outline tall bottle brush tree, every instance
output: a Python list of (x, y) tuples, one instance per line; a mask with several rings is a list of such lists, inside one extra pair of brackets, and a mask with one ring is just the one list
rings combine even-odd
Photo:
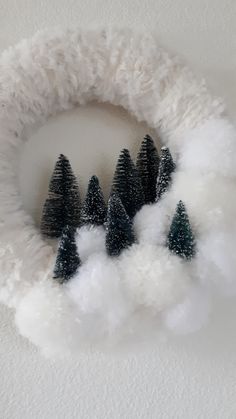
[(161, 150), (160, 160), (159, 175), (157, 182), (156, 191), (156, 200), (157, 202), (168, 189), (171, 183), (172, 179), (172, 175), (175, 169), (175, 164), (173, 160), (172, 156), (168, 147), (162, 147)]
[(148, 135), (146, 135), (143, 140), (138, 154), (137, 159), (136, 165), (141, 181), (144, 194), (144, 200), (146, 204), (154, 203), (156, 199), (156, 192), (157, 179), (159, 171), (159, 162), (160, 160), (159, 155), (154, 143), (153, 139)]
[(75, 227), (79, 227), (80, 207), (80, 198), (77, 180), (73, 172), (68, 158), (61, 154), (57, 161), (50, 181), (49, 188), (48, 197), (44, 205), (41, 222), (41, 231), (43, 235), (52, 238), (57, 238), (61, 236), (63, 228), (67, 225)]
[(140, 210), (144, 203), (144, 195), (140, 178), (137, 170), (130, 156), (129, 150), (123, 149), (120, 154), (117, 164), (113, 180), (112, 193), (115, 192), (119, 196), (124, 207), (129, 217), (133, 218), (138, 210)]
[(81, 211), (80, 221), (82, 225), (86, 224), (97, 225), (104, 225), (106, 218), (107, 210), (102, 190), (101, 189), (98, 178), (96, 176), (92, 176), (89, 182), (86, 196)]
[(183, 258), (190, 260), (195, 254), (196, 250), (196, 245), (194, 236), (191, 227), (184, 203), (181, 201), (179, 201), (170, 228), (167, 241), (167, 246), (169, 247), (170, 251), (178, 255)]
[(75, 228), (71, 226), (67, 226), (63, 229), (58, 248), (57, 256), (54, 271), (54, 277), (58, 282), (62, 283), (67, 281), (74, 276), (78, 269), (81, 263), (80, 258), (77, 252), (77, 247), (75, 239)]
[(113, 256), (118, 256), (122, 251), (130, 246), (135, 242), (135, 238), (131, 221), (125, 210), (125, 209), (118, 195), (112, 194), (109, 200), (108, 206), (108, 210), (106, 226), (106, 248), (108, 255)]

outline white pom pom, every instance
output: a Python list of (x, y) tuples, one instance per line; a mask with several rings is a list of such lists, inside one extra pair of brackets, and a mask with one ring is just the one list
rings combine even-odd
[(80, 257), (82, 262), (86, 261), (91, 254), (98, 253), (105, 253), (105, 229), (101, 226), (93, 226), (87, 225), (82, 227), (77, 230), (76, 240), (78, 251)]
[(134, 230), (139, 242), (150, 244), (164, 244), (166, 237), (166, 231), (168, 224), (168, 213), (165, 207), (159, 203), (155, 203), (157, 204), (152, 204), (143, 206), (141, 210), (137, 213), (134, 219)]
[(197, 286), (194, 286), (187, 297), (183, 301), (172, 308), (166, 311), (163, 316), (164, 323), (167, 328), (173, 332), (177, 334), (186, 334), (194, 332), (200, 329), (204, 324), (206, 322), (210, 312), (211, 304), (209, 296), (205, 289)]
[(236, 295), (236, 259), (235, 255), (236, 241), (236, 231), (232, 229), (231, 231), (217, 231), (219, 232), (212, 231), (202, 237), (198, 242), (198, 254), (196, 260), (196, 271), (204, 285), (211, 286), (222, 295), (227, 296)]
[(132, 310), (132, 306), (130, 302), (124, 294), (119, 272), (116, 263), (116, 259), (112, 259), (103, 254), (98, 254), (90, 257), (84, 265), (80, 269), (78, 273), (67, 285), (67, 292), (70, 297), (79, 308), (81, 312), (81, 318), (82, 326), (90, 338), (96, 339), (108, 335), (114, 335), (116, 331), (130, 314)]
[(120, 259), (120, 268), (125, 286), (131, 298), (139, 305), (151, 308), (152, 311), (159, 312), (176, 303), (182, 299), (188, 291), (191, 284), (191, 280), (186, 263), (176, 256), (170, 253), (168, 249), (163, 247), (144, 244), (134, 245), (129, 249), (123, 252)]
[(79, 318), (74, 306), (67, 296), (63, 286), (48, 280), (37, 284), (29, 291), (21, 301), (16, 311), (16, 315), (15, 320), (21, 334), (26, 337), (32, 342), (40, 347), (46, 355), (54, 354), (63, 356), (69, 352), (78, 350), (80, 346), (79, 335)]
[(212, 119), (207, 121), (200, 126), (186, 133), (181, 139), (183, 146), (180, 155), (179, 164), (181, 170), (195, 171), (197, 173), (215, 172), (219, 175), (226, 176), (236, 176), (236, 132), (232, 124), (223, 119)]

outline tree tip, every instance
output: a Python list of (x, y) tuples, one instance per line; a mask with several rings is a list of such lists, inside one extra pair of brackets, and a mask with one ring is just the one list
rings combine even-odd
[(154, 142), (152, 138), (149, 134), (146, 134), (144, 137), (143, 141), (147, 141), (153, 143)]
[(89, 184), (90, 182), (94, 183), (99, 184), (99, 180), (97, 176), (96, 175), (92, 175), (90, 179)]
[(117, 205), (124, 208), (125, 211), (125, 209), (123, 205), (122, 201), (119, 195), (114, 191), (115, 192), (112, 192), (109, 198), (108, 203), (108, 212), (110, 207), (111, 208), (113, 206)]
[(123, 148), (120, 153), (120, 155), (130, 155), (130, 151), (126, 148)]
[(68, 160), (67, 156), (65, 156), (65, 155), (61, 153), (58, 158), (58, 160), (62, 161), (63, 159), (63, 161)]
[(181, 200), (180, 200), (177, 205), (176, 210), (181, 212), (182, 213), (186, 213), (186, 208), (184, 202)]

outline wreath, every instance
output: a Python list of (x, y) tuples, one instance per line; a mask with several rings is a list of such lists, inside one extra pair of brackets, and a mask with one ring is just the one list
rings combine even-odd
[[(93, 343), (103, 348), (145, 333), (164, 328), (175, 333), (188, 333), (197, 330), (205, 323), (212, 306), (212, 295), (230, 296), (236, 292), (236, 216), (236, 142), (235, 129), (225, 117), (223, 103), (209, 94), (204, 81), (198, 81), (179, 59), (171, 56), (158, 46), (153, 36), (140, 35), (124, 30), (87, 31), (69, 30), (64, 33), (43, 31), (4, 52), (0, 59), (0, 201), (0, 301), (15, 309), (15, 319), (20, 333), (48, 354), (61, 355), (77, 352)], [(85, 200), (81, 209), (76, 181), (68, 160), (63, 154), (58, 159), (49, 189), (49, 196), (44, 207), (41, 232), (24, 209), (18, 183), (18, 158), (20, 150), (32, 131), (53, 115), (94, 100), (124, 107), (130, 113), (160, 134), (163, 145), (159, 159), (150, 136), (144, 138), (136, 165), (132, 162), (128, 150), (123, 150), (118, 161), (107, 210), (96, 175), (91, 178)], [(56, 250), (47, 236), (59, 238), (59, 246)]]

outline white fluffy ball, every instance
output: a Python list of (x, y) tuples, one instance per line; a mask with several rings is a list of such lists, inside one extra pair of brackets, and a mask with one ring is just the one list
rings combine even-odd
[(137, 238), (139, 242), (156, 245), (164, 244), (166, 240), (166, 231), (168, 224), (168, 214), (163, 206), (158, 203), (154, 203), (156, 204), (144, 205), (136, 215), (134, 219), (134, 230)]
[(222, 295), (228, 296), (236, 294), (236, 259), (235, 255), (236, 243), (236, 229), (231, 230), (217, 231), (212, 231), (202, 237), (201, 238), (198, 243), (198, 254), (195, 261), (196, 273), (199, 277), (204, 285), (212, 288), (219, 292)]
[(211, 309), (211, 302), (208, 293), (205, 289), (198, 285), (195, 285), (190, 291), (189, 289), (189, 294), (185, 297), (183, 301), (168, 310), (163, 314), (163, 318), (164, 324), (168, 329), (176, 334), (185, 334), (192, 333), (200, 329), (204, 324), (207, 320)]
[(79, 326), (80, 320), (73, 304), (66, 294), (63, 286), (56, 283), (50, 280), (37, 283), (26, 295), (21, 301), (16, 311), (15, 320), (21, 334), (29, 339), (33, 343), (40, 347), (46, 355), (54, 354), (59, 355), (63, 355), (78, 350), (80, 346)]
[(77, 230), (76, 240), (78, 252), (82, 262), (85, 262), (89, 256), (95, 253), (105, 253), (105, 230), (103, 226), (99, 226), (85, 225)]
[(119, 271), (117, 267), (116, 260), (108, 257), (104, 254), (98, 254), (90, 257), (84, 265), (82, 265), (78, 273), (67, 285), (67, 292), (70, 297), (79, 308), (81, 312), (82, 326), (86, 331), (89, 338), (98, 339), (106, 335), (109, 336), (114, 335), (132, 311), (132, 305), (130, 301), (124, 293)]
[(236, 175), (236, 131), (232, 124), (223, 119), (212, 119), (207, 121), (198, 127), (185, 133), (182, 139), (182, 143), (183, 145), (180, 154), (179, 165), (181, 170), (195, 171), (197, 174), (202, 173), (208, 173), (213, 172), (219, 175), (232, 177)]
[(139, 305), (148, 308), (155, 312), (160, 312), (177, 303), (187, 294), (191, 283), (191, 277), (190, 277), (187, 264), (178, 257), (170, 253), (168, 249), (163, 247), (143, 244), (134, 245), (129, 249), (123, 252), (120, 259), (120, 267), (124, 284), (130, 297)]

